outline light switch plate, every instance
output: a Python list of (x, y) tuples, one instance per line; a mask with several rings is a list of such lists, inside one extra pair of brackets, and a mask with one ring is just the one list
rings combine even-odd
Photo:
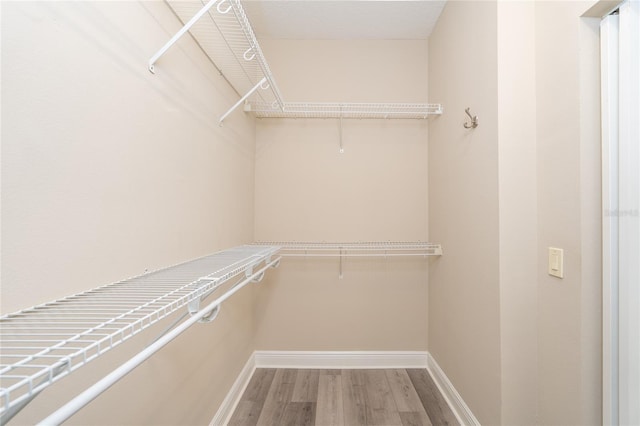
[(550, 247), (548, 249), (548, 274), (559, 278), (563, 278), (563, 249)]

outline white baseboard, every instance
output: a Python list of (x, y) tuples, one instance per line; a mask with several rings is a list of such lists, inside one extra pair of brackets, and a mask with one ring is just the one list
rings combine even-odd
[(256, 368), (255, 359), (255, 351), (249, 358), (219, 408), (212, 420), (209, 426), (222, 426), (227, 424), (236, 408), (243, 394), (246, 389), (253, 374)]
[(255, 351), (256, 368), (340, 369), (381, 368), (427, 368), (428, 352), (414, 351), (405, 352), (391, 351), (374, 352), (370, 351), (324, 351), (320, 352), (306, 351)]
[(467, 426), (480, 426), (480, 424), (453, 385), (433, 357), (429, 353), (428, 360), (428, 364), (427, 369), (435, 383), (456, 417), (461, 424)]
[(414, 368), (426, 368), (456, 417), (462, 425), (480, 426), (480, 424), (435, 360), (428, 352), (416, 351), (401, 352), (393, 351), (384, 351), (378, 352), (366, 351), (350, 352), (340, 351), (336, 352), (328, 351), (317, 352), (311, 351), (255, 351), (250, 357), (211, 422), (209, 426), (221, 426), (227, 424), (248, 384), (256, 368), (333, 369)]

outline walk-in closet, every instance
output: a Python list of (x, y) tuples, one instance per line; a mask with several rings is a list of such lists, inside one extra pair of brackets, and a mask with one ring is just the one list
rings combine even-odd
[(638, 420), (637, 336), (639, 226), (638, 222), (639, 108), (640, 7), (638, 1), (480, 1), (160, 0), (0, 2), (1, 156), (0, 418), (2, 425), (399, 425), (633, 424)]

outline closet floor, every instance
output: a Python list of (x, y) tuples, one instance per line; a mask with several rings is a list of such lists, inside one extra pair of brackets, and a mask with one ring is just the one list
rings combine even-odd
[(398, 426), (421, 425), (460, 425), (425, 369), (321, 370), (272, 369), (256, 369), (229, 423), (230, 426), (245, 426), (262, 425), (266, 426), (341, 425), (348, 426), (371, 425)]

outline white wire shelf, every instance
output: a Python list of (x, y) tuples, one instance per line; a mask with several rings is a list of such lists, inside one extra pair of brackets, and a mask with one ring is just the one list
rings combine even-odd
[(242, 98), (219, 118), (220, 124), (233, 111), (244, 103), (246, 112), (251, 111), (259, 118), (322, 118), (387, 119), (425, 119), (432, 115), (442, 114), (443, 110), (441, 104), (411, 103), (318, 103), (284, 102), (270, 69), (243, 8), (239, 0), (209, 0), (206, 4), (204, 1), (164, 0), (185, 26), (167, 42), (149, 61), (149, 69), (155, 73), (155, 64), (164, 53), (186, 32), (190, 33), (218, 70)]
[[(241, 101), (248, 99), (266, 103), (275, 107), (280, 107), (284, 104), (281, 95), (248, 19), (239, 0), (211, 0), (206, 3), (204, 1), (164, 0), (185, 26), (149, 60), (149, 69), (155, 73), (155, 65), (158, 60), (184, 33), (189, 32), (222, 75), (242, 98)], [(220, 122), (239, 105), (237, 104), (221, 117)]]
[(443, 254), (441, 245), (432, 243), (422, 242), (347, 242), (343, 243), (335, 242), (258, 242), (254, 245), (263, 246), (275, 246), (280, 247), (279, 254), (284, 257), (388, 257), (401, 256), (405, 257), (410, 256), (439, 256)]
[(282, 108), (263, 102), (250, 102), (245, 105), (245, 111), (252, 111), (257, 118), (334, 118), (357, 119), (425, 119), (432, 115), (442, 115), (443, 109), (440, 104), (412, 103), (297, 103), (285, 102)]
[(101, 287), (56, 301), (0, 317), (0, 416), (4, 417), (26, 403), (46, 387), (150, 326), (170, 314), (186, 306), (192, 314), (198, 312), (200, 300), (212, 293), (215, 289), (233, 277), (243, 274), (250, 276), (255, 268), (273, 261), (271, 257), (278, 251), (278, 247), (268, 246), (246, 245), (223, 251), (185, 263)]

